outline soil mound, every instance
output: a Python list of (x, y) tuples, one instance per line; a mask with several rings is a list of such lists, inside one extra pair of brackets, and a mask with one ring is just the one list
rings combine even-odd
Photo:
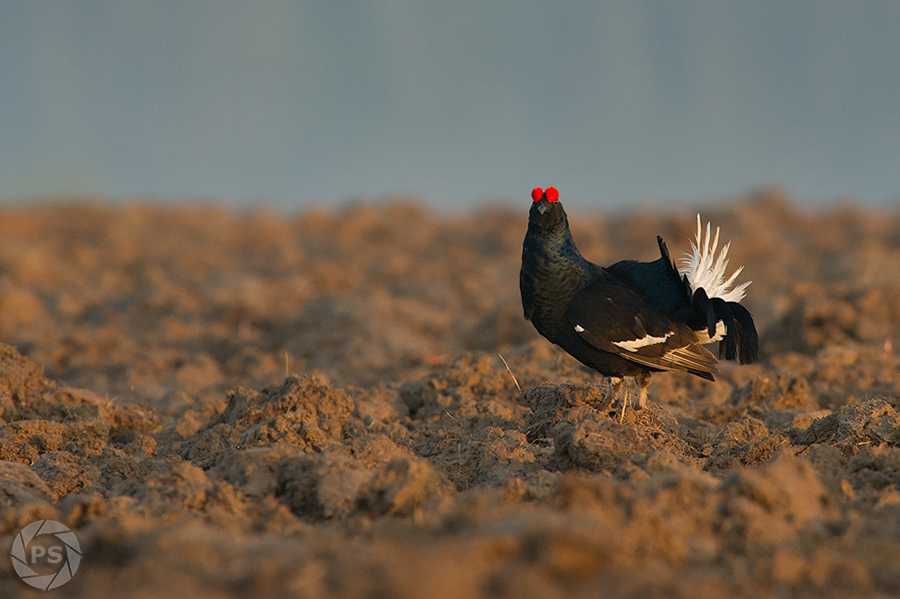
[[(0, 224), (0, 548), (8, 555), (18, 530), (37, 519), (56, 519), (74, 530), (84, 552), (79, 571), (59, 592), (68, 597), (436, 597), (867, 597), (900, 595), (900, 374), (892, 345), (900, 330), (900, 212), (843, 207), (813, 212), (801, 210), (774, 192), (706, 213), (732, 241), (732, 259), (752, 282), (746, 302), (762, 335), (759, 365), (722, 364), (716, 384), (676, 372), (654, 375), (648, 410), (630, 409), (637, 390), (625, 384), (629, 408), (620, 400), (600, 411), (606, 382), (536, 335), (522, 317), (516, 281), (527, 212), (493, 209), (448, 218), (402, 202), (288, 217), (215, 208), (79, 205), (2, 211)], [(692, 234), (694, 214), (634, 213), (613, 218), (572, 214), (573, 232), (586, 256), (602, 265), (625, 257), (652, 260), (659, 233), (676, 255)], [(34, 596), (6, 559), (0, 559), (0, 587), (8, 598)]]

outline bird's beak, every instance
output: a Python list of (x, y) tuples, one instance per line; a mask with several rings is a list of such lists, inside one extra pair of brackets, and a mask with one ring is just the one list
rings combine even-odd
[(550, 203), (548, 202), (539, 202), (537, 206), (538, 211), (542, 216), (550, 207)]

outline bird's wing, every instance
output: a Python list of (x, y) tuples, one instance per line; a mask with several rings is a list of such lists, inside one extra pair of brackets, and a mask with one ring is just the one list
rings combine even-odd
[(566, 314), (567, 324), (587, 342), (599, 349), (651, 368), (663, 370), (684, 370), (710, 379), (717, 371), (715, 356), (700, 345), (697, 335), (689, 326), (669, 319), (639, 294), (611, 277), (601, 277), (577, 294), (570, 304)]
[(677, 316), (686, 318), (692, 316), (694, 311), (691, 304), (692, 291), (686, 280), (680, 275), (671, 259), (667, 248), (662, 238), (658, 236), (657, 240), (661, 256), (654, 262), (640, 262), (633, 260), (624, 260), (608, 266), (606, 270), (628, 286), (640, 293), (658, 309), (670, 317)]

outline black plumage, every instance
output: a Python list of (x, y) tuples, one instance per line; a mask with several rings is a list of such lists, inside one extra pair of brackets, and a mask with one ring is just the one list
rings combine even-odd
[[(661, 258), (649, 263), (625, 260), (604, 268), (587, 261), (580, 253), (571, 235), (566, 214), (554, 188), (535, 188), (523, 247), (520, 288), (525, 318), (531, 321), (539, 333), (583, 363), (613, 380), (603, 404), (608, 404), (621, 384), (622, 377), (635, 377), (641, 387), (637, 407), (644, 407), (651, 372), (679, 369), (712, 381), (717, 371), (717, 358), (702, 345), (720, 339), (719, 357), (744, 363), (754, 363), (758, 357), (758, 338), (750, 313), (737, 302), (709, 295), (714, 291), (725, 297), (742, 297), (743, 289), (724, 293), (731, 281), (722, 282), (725, 264), (719, 264), (721, 271), (705, 277), (715, 283), (709, 293), (702, 287), (693, 288), (688, 274), (679, 273), (662, 239), (657, 237)], [(694, 257), (700, 257), (700, 236), (699, 232)], [(690, 272), (694, 279), (701, 278), (698, 273)]]

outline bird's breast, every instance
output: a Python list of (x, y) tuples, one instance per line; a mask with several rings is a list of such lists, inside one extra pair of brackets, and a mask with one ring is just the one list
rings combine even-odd
[(577, 293), (587, 285), (589, 277), (584, 265), (572, 260), (563, 258), (558, 252), (549, 251), (544, 248), (526, 248), (523, 252), (523, 260), (520, 275), (520, 287), (525, 315), (541, 333), (549, 338), (558, 325), (563, 321), (568, 306)]

